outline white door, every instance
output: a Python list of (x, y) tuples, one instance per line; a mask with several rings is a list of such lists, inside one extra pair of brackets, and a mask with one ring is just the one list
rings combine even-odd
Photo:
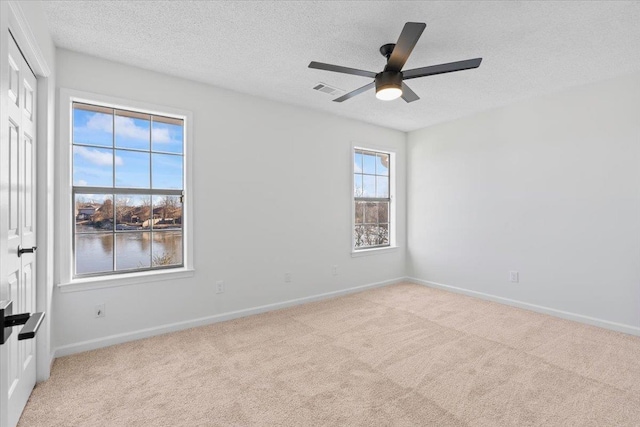
[[(36, 169), (36, 79), (13, 39), (9, 35), (8, 62), (9, 66), (8, 113), (8, 123), (1, 124), (8, 127), (8, 138), (0, 143), (2, 165), (0, 176), (1, 191), (8, 191), (8, 206), (2, 211), (7, 213), (0, 223), (3, 228), (0, 232), (0, 238), (7, 240), (6, 249), (1, 254), (0, 300), (13, 300), (13, 314), (35, 312), (36, 308), (36, 258), (35, 253), (24, 253), (18, 257), (18, 248), (32, 248), (36, 246)], [(18, 332), (22, 326), (15, 326), (7, 342), (0, 347), (0, 427), (15, 427), (35, 384), (36, 374), (35, 339), (18, 340)]]

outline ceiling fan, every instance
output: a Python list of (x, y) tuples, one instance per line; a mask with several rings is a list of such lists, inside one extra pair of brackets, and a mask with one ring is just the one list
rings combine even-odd
[(401, 97), (408, 103), (421, 99), (404, 82), (404, 80), (476, 68), (480, 65), (482, 58), (478, 58), (430, 66), (403, 71), (402, 69), (425, 28), (426, 23), (407, 22), (404, 27), (396, 44), (386, 44), (380, 47), (380, 53), (387, 58), (387, 63), (383, 71), (378, 73), (357, 69), (312, 61), (308, 66), (311, 68), (361, 76), (365, 77), (374, 78), (374, 81), (366, 85), (333, 100), (335, 102), (342, 102), (375, 87), (377, 98), (383, 100), (391, 100)]

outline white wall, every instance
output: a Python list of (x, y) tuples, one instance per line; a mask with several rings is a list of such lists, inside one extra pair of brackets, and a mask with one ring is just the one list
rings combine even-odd
[[(117, 341), (108, 337), (160, 326), (403, 277), (405, 273), (406, 197), (404, 172), (399, 174), (397, 187), (398, 249), (389, 253), (352, 258), (350, 249), (351, 205), (351, 142), (388, 146), (397, 150), (397, 170), (405, 171), (406, 137), (404, 133), (237, 93), (64, 50), (57, 50), (57, 87), (87, 91), (188, 110), (194, 113), (194, 140), (195, 278), (76, 292), (54, 292), (55, 313), (54, 339), (60, 355)], [(106, 303), (106, 318), (95, 319), (93, 310), (100, 303)], [(215, 280), (225, 280), (226, 293), (214, 294)], [(284, 274), (292, 272), (292, 283), (284, 283)], [(339, 275), (331, 276), (331, 265), (338, 265)]]
[[(408, 137), (408, 275), (421, 280), (460, 288), (464, 291), (513, 300), (554, 310), (556, 314), (640, 334), (640, 155), (640, 73), (570, 90), (410, 133)], [(520, 284), (508, 283), (508, 270), (520, 271)]]

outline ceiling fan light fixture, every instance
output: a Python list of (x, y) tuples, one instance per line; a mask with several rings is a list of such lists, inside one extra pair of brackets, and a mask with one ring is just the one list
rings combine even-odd
[(376, 97), (377, 99), (387, 101), (396, 99), (402, 96), (402, 90), (399, 88), (392, 87), (388, 87), (388, 88), (381, 89), (376, 92)]
[(396, 99), (402, 96), (402, 79), (403, 77), (401, 72), (393, 71), (385, 71), (377, 74), (375, 79), (376, 93), (376, 98), (387, 101)]

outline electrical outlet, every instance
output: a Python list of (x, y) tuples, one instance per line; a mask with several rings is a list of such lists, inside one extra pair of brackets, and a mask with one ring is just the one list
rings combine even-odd
[(338, 274), (338, 267), (337, 265), (333, 265), (331, 269), (331, 272), (333, 276), (337, 276)]
[(292, 280), (292, 276), (290, 272), (286, 272), (284, 275), (284, 280), (286, 283), (290, 283)]
[(509, 274), (509, 278), (510, 282), (514, 283), (518, 283), (519, 281), (519, 272), (517, 271), (510, 271)]
[(106, 316), (105, 305), (104, 303), (95, 306), (94, 309), (95, 318), (102, 318)]
[(217, 281), (216, 284), (216, 294), (224, 293), (225, 289), (224, 281)]

